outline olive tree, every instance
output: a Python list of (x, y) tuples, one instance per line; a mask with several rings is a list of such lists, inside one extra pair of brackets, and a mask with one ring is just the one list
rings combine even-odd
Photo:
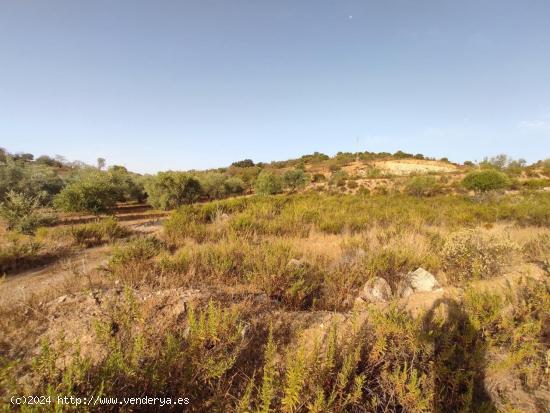
[(200, 182), (196, 178), (189, 174), (182, 172), (167, 171), (169, 172), (161, 172), (156, 175), (149, 178), (145, 183), (145, 187), (148, 197), (148, 202), (156, 208), (165, 209), (175, 208), (181, 205), (192, 203), (199, 199), (202, 190)]

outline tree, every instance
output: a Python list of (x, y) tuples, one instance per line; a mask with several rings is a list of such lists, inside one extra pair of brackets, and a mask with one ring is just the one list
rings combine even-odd
[(199, 199), (202, 191), (201, 184), (195, 177), (183, 172), (167, 171), (169, 172), (161, 172), (147, 180), (145, 184), (145, 188), (148, 195), (148, 202), (156, 208), (165, 209), (175, 208), (182, 205), (192, 203)]
[(98, 159), (97, 157), (97, 168), (100, 170), (104, 169), (106, 165), (106, 160), (103, 158), (99, 157)]
[(238, 161), (231, 164), (231, 166), (243, 168), (249, 167), (253, 167), (255, 166), (254, 162), (250, 159), (243, 159), (245, 160)]
[(118, 197), (118, 201), (127, 201), (134, 200), (142, 203), (146, 198), (146, 196), (143, 185), (139, 180), (139, 176), (130, 172), (123, 166), (114, 165), (108, 168), (108, 172), (109, 176), (119, 195)]
[(0, 201), (2, 201), (10, 190), (30, 196), (37, 197), (42, 205), (48, 205), (55, 195), (60, 192), (64, 184), (63, 180), (60, 178), (56, 170), (43, 164), (21, 160), (14, 160), (11, 156), (7, 156), (5, 163), (0, 165)]
[(226, 193), (228, 194), (235, 195), (242, 194), (244, 191), (245, 187), (245, 183), (240, 178), (236, 177), (228, 177), (224, 183)]
[(225, 197), (227, 193), (225, 184), (226, 176), (220, 173), (211, 172), (203, 175), (199, 178), (201, 185), (203, 194), (207, 196), (211, 200), (215, 199), (219, 199)]
[(465, 188), (479, 192), (485, 192), (502, 189), (507, 187), (511, 184), (509, 178), (502, 172), (492, 169), (486, 169), (488, 170), (474, 171), (468, 173), (461, 183)]
[(59, 168), (63, 166), (62, 163), (55, 159), (51, 157), (46, 155), (43, 155), (39, 157), (33, 162), (47, 166), (53, 167), (57, 167)]
[(294, 191), (301, 187), (305, 186), (307, 179), (307, 175), (303, 170), (299, 169), (291, 170), (286, 172), (283, 176), (283, 180), (286, 187), (293, 191)]
[(83, 212), (98, 213), (107, 212), (116, 206), (120, 193), (108, 174), (104, 172), (95, 171), (83, 173), (74, 181), (65, 187), (54, 199), (54, 203), (55, 207), (61, 210), (69, 212)]
[(271, 172), (263, 170), (259, 175), (255, 183), (255, 188), (256, 194), (263, 195), (270, 195), (280, 193), (282, 192), (283, 184), (282, 180), (280, 176)]

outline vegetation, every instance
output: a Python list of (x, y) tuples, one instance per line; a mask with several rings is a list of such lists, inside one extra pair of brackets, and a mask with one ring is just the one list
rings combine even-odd
[[(209, 171), (163, 172), (143, 177), (102, 161), (95, 167), (27, 154), (13, 155), (0, 150), (2, 176), (45, 167), (63, 183), (47, 196), (39, 195), (45, 186), (28, 192), (7, 186), (0, 209), (5, 222), (0, 243), (0, 272), (7, 274), (0, 290), (0, 410), (14, 410), (5, 396), (31, 394), (84, 397), (189, 397), (185, 410), (200, 412), (448, 412), (536, 412), (548, 404), (546, 393), (550, 355), (547, 334), (550, 328), (550, 198), (542, 162), (531, 165), (499, 157), (450, 172), (391, 174), (377, 161), (408, 159), (398, 165), (426, 162), (427, 156), (399, 151), (393, 154), (339, 152), (334, 158), (318, 153), (291, 160), (256, 165), (249, 159)], [(120, 411), (120, 405), (77, 406), (21, 406), (20, 411)], [(420, 268), (431, 273), (442, 291), (416, 292), (411, 273)], [(83, 216), (65, 212), (55, 225), (39, 218), (50, 213), (52, 205), (64, 211), (108, 212), (120, 218)], [(369, 297), (374, 281), (388, 287), (378, 302)], [(151, 411), (151, 405), (124, 406), (127, 411)], [(13, 274), (46, 263), (37, 274)], [(145, 200), (156, 208), (174, 210), (169, 213), (146, 210)], [(487, 196), (471, 196), (464, 188), (481, 193), (494, 192)], [(166, 411), (180, 411), (182, 406), (170, 405)], [(497, 192), (508, 185), (513, 191)]]
[(465, 188), (479, 192), (485, 192), (503, 189), (510, 185), (510, 181), (504, 173), (490, 169), (489, 170), (475, 171), (471, 172), (463, 179), (462, 183)]
[(201, 186), (199, 181), (194, 177), (186, 173), (169, 171), (171, 172), (160, 172), (155, 176), (146, 181), (145, 188), (148, 195), (148, 202), (156, 208), (163, 209), (175, 208), (182, 205), (191, 203), (199, 199), (201, 192)]
[(15, 230), (22, 233), (31, 234), (40, 226), (50, 224), (54, 221), (54, 217), (39, 213), (38, 210), (40, 203), (38, 197), (32, 197), (23, 193), (18, 193), (11, 190), (6, 194), (4, 202), (0, 203), (0, 216), (4, 219), (8, 230)]
[(283, 188), (283, 182), (280, 176), (272, 172), (262, 171), (259, 175), (256, 181), (255, 186), (255, 190), (258, 195), (271, 195), (281, 193)]

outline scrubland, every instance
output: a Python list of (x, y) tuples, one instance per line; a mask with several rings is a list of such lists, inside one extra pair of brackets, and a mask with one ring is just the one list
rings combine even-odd
[[(523, 183), (543, 176), (502, 177), (493, 175), (490, 180), (509, 189), (471, 192), (454, 184), (464, 177), (451, 174), (344, 179), (344, 185), (319, 177), (302, 186), (300, 174), (288, 175), (286, 193), (275, 195), (249, 195), (182, 205), (170, 212), (162, 223), (131, 223), (108, 218), (82, 224), (41, 227), (32, 234), (5, 233), (0, 264), (8, 274), (0, 286), (0, 391), (5, 411), (15, 410), (6, 397), (17, 394), (105, 397), (189, 397), (187, 412), (546, 412), (550, 404), (550, 193)], [(181, 411), (181, 406), (51, 406), (18, 406), (20, 411)], [(421, 267), (434, 275), (439, 285), (434, 290), (402, 294), (407, 274)], [(45, 284), (30, 271), (37, 261), (50, 267), (56, 264), (65, 275), (55, 284)], [(364, 299), (365, 285), (378, 277), (388, 283), (390, 291), (383, 300)], [(390, 180), (383, 191), (360, 179)], [(315, 172), (309, 165), (309, 173), (335, 174), (340, 170)], [(279, 184), (265, 177), (269, 189)], [(94, 252), (100, 260), (85, 258)]]

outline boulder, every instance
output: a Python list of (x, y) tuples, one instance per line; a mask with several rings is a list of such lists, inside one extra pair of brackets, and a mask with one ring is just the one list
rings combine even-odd
[(422, 268), (418, 268), (418, 269), (405, 275), (399, 289), (399, 295), (402, 297), (407, 297), (416, 292), (427, 292), (437, 290), (440, 286), (437, 280), (434, 275)]
[(391, 299), (392, 293), (391, 288), (388, 282), (384, 279), (380, 277), (374, 277), (367, 281), (361, 293), (360, 298), (365, 301), (370, 302), (386, 302)]

